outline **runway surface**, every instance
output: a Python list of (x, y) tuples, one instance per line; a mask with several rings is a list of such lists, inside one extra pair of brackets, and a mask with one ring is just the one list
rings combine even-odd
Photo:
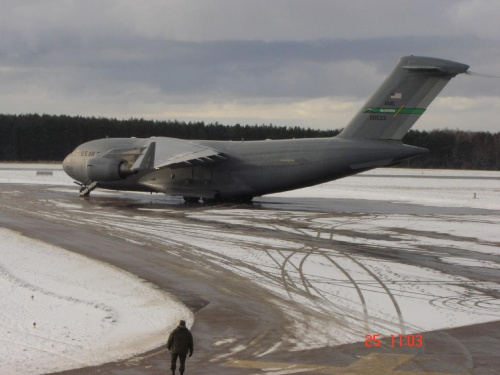
[[(408, 374), (497, 374), (500, 367), (500, 312), (499, 239), (494, 230), (499, 228), (500, 212), (496, 209), (461, 207), (439, 207), (397, 202), (357, 199), (271, 197), (257, 198), (253, 205), (184, 205), (181, 200), (164, 196), (114, 192), (93, 194), (90, 198), (79, 198), (76, 188), (66, 186), (1, 184), (0, 225), (57, 246), (110, 263), (134, 274), (175, 295), (194, 312), (195, 355), (188, 361), (188, 374)], [(165, 346), (128, 360), (97, 367), (64, 372), (68, 374), (164, 374), (169, 365)], [(366, 340), (367, 335), (382, 335), (381, 343)]]

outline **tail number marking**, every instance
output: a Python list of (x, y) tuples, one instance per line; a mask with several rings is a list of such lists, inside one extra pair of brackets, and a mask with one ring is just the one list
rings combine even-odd
[(370, 115), (369, 118), (369, 120), (374, 121), (382, 121), (386, 120), (386, 116), (384, 115)]

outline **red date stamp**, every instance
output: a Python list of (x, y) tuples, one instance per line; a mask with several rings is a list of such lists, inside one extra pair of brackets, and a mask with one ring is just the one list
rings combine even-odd
[(365, 341), (365, 347), (379, 347), (381, 344), (381, 340), (378, 338), (382, 335), (378, 334), (374, 334), (372, 335), (370, 334), (366, 334), (368, 335), (365, 335), (366, 340)]
[[(391, 344), (392, 348), (413, 347), (421, 347), (423, 344), (423, 338), (421, 334), (415, 334), (401, 335), (403, 334), (395, 335), (391, 334)], [(366, 337), (365, 343), (365, 347), (379, 347), (381, 344), (380, 334), (368, 334), (364, 336)]]

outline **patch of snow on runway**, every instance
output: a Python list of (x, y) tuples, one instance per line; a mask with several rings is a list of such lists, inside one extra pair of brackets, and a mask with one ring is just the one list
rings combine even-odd
[(191, 326), (193, 318), (191, 311), (173, 297), (138, 278), (119, 269), (45, 243), (28, 238), (7, 229), (0, 228), (0, 329), (0, 375), (40, 374), (105, 363), (130, 357), (165, 344), (169, 332), (180, 319), (186, 319)]
[[(61, 164), (35, 164), (13, 163), (0, 163), (0, 183), (23, 184), (54, 185), (72, 185), (76, 187), (73, 183), (71, 178), (63, 171)], [(53, 174), (40, 174), (40, 172), (50, 172)]]
[(418, 169), (380, 168), (349, 177), (306, 188), (268, 195), (268, 197), (293, 197), (326, 198), (359, 199), (398, 202), (440, 207), (462, 207), (479, 208), (499, 210), (500, 206), (499, 191), (500, 171), (431, 170)]
[[(297, 350), (359, 341), (368, 332), (376, 332), (385, 336), (401, 333), (406, 334), (487, 322), (500, 319), (500, 302), (482, 290), (499, 290), (497, 285), (463, 277), (425, 267), (400, 263), (395, 260), (383, 260), (361, 254), (305, 246), (300, 239), (290, 247), (290, 242), (282, 239), (263, 246), (249, 236), (230, 236), (212, 231), (206, 231), (202, 234), (178, 234), (177, 238), (183, 243), (188, 243), (208, 262), (215, 263), (267, 289), (281, 299), (272, 302), (281, 308), (292, 324), (296, 337), (286, 337), (285, 341)], [(362, 215), (355, 218), (309, 214), (296, 215), (290, 212), (266, 210), (266, 219), (279, 221), (283, 215), (293, 217), (302, 227), (299, 232), (310, 237), (361, 244), (383, 249), (390, 253), (391, 249), (417, 252), (432, 259), (436, 254), (444, 254), (441, 249), (449, 249), (454, 253), (475, 257), (499, 255), (498, 240), (498, 218), (494, 216), (466, 216)], [(225, 223), (245, 215), (238, 211), (233, 215), (230, 210), (221, 209), (195, 213), (188, 216), (203, 220), (204, 214), (213, 222)], [(477, 266), (481, 264), (494, 268), (497, 263), (452, 257), (451, 260), (463, 259), (460, 264)], [(250, 229), (260, 225), (248, 219), (246, 225)], [(336, 233), (341, 230), (352, 233), (352, 237)], [(298, 306), (307, 306), (309, 313), (305, 314)], [(259, 212), (248, 210), (248, 218)], [(441, 256), (445, 263), (448, 258)]]
[[(342, 218), (322, 218), (313, 220), (318, 224), (317, 229), (320, 233), (321, 238), (330, 238), (340, 241), (384, 247), (395, 246), (396, 241), (399, 248), (415, 248), (419, 249), (429, 246), (449, 247), (473, 253), (478, 252), (487, 254), (500, 255), (498, 228), (500, 227), (500, 218), (493, 216), (477, 216), (470, 215), (466, 217), (446, 215), (437, 215), (432, 217), (412, 215), (366, 215), (355, 220), (346, 220)], [(364, 234), (383, 235), (380, 239), (357, 237), (345, 237), (341, 233), (346, 230), (360, 232)], [(310, 230), (309, 235), (316, 237), (318, 233)], [(449, 239), (436, 238), (438, 234), (441, 237), (448, 237)]]
[[(401, 333), (406, 334), (486, 322), (500, 319), (500, 310), (496, 311), (498, 303), (486, 294), (473, 288), (499, 290), (497, 286), (419, 266), (403, 264), (392, 260), (382, 260), (360, 254), (305, 246), (301, 241), (293, 243), (282, 239), (264, 242), (256, 236), (211, 232), (202, 229), (198, 234), (190, 228), (189, 233), (176, 233), (176, 240), (190, 245), (190, 251), (203, 257), (205, 264), (213, 263), (239, 275), (265, 288), (281, 299), (272, 302), (279, 306), (292, 323), (294, 336), (285, 338), (286, 342), (293, 345), (295, 350), (357, 342), (368, 332), (376, 332), (385, 336)], [(433, 239), (434, 243), (446, 247), (466, 248), (470, 245), (473, 250), (484, 251), (464, 237), (465, 245), (461, 246), (461, 241)], [(442, 233), (454, 233), (454, 221), (438, 225)], [(412, 242), (408, 240), (404, 247), (410, 250), (418, 249), (421, 240), (417, 238)], [(421, 225), (420, 230), (424, 232), (432, 230), (437, 224), (431, 219), (427, 225)], [(383, 241), (386, 246), (403, 247), (399, 241)], [(364, 244), (380, 245), (381, 241), (365, 239)], [(174, 235), (165, 231), (165, 226), (158, 222), (162, 229), (161, 235), (168, 237)], [(231, 219), (231, 214), (222, 210), (225, 221)], [(206, 213), (213, 220), (217, 218), (214, 212)], [(362, 226), (356, 226), (355, 233), (363, 230)], [(203, 216), (203, 212), (196, 212), (196, 218)], [(484, 236), (490, 238), (487, 229)], [(278, 217), (282, 212), (273, 212)], [(304, 307), (309, 312), (304, 315)], [(314, 225), (315, 219), (309, 222)], [(489, 246), (492, 252), (495, 247)]]

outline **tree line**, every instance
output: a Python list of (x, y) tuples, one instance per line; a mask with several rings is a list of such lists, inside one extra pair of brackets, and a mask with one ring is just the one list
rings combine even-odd
[(480, 132), (444, 129), (442, 130), (424, 131), (412, 130), (403, 138), (403, 142), (407, 144), (429, 149), (429, 154), (402, 162), (399, 166), (413, 168), (454, 169), (483, 170), (500, 170), (500, 133)]
[[(94, 139), (109, 137), (134, 137), (141, 138), (160, 136), (189, 139), (228, 140), (250, 140), (331, 137), (337, 135), (341, 129), (333, 130), (320, 130), (308, 128), (267, 125), (225, 125), (217, 123), (170, 121), (158, 121), (139, 119), (120, 120), (108, 118), (58, 116), (52, 115), (25, 114), (27, 115), (0, 115), (0, 161), (34, 162), (41, 161), (62, 161), (76, 146)], [(404, 162), (400, 166), (414, 168), (476, 169), (491, 170), (500, 170), (500, 133), (462, 131), (445, 129), (430, 131), (411, 130), (403, 139), (404, 143), (429, 149), (430, 154)]]

